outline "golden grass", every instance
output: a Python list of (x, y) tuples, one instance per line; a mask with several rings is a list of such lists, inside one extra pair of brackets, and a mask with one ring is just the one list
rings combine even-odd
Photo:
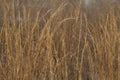
[[(37, 11), (36, 14), (32, 14), (32, 10), (28, 9), (24, 6), (20, 9), (16, 10), (14, 4), (12, 6), (12, 10), (9, 10), (7, 6), (8, 4), (6, 0), (4, 0), (4, 20), (2, 24), (2, 26), (0, 26), (0, 80), (118, 80), (120, 79), (119, 74), (120, 76), (120, 63), (119, 65), (120, 59), (120, 55), (119, 57), (120, 49), (120, 37), (118, 29), (118, 23), (120, 14), (116, 15), (113, 9), (109, 9), (111, 10), (103, 16), (98, 16), (98, 20), (94, 23), (87, 17), (86, 13), (83, 12), (79, 10), (81, 6), (79, 6), (74, 9), (70, 9), (67, 14), (66, 11), (67, 13), (68, 4), (65, 2), (58, 7), (53, 10), (48, 10), (45, 14), (41, 16), (41, 11)], [(8, 19), (11, 15), (12, 19), (8, 21)], [(21, 19), (22, 16), (22, 21)]]

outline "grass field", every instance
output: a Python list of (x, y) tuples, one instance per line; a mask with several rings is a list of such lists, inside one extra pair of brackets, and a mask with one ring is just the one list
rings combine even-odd
[(118, 6), (107, 8), (105, 13), (101, 12), (101, 13), (93, 11), (88, 10), (82, 6), (82, 2), (77, 3), (77, 7), (74, 2), (51, 0), (50, 0), (51, 6), (50, 4), (48, 8), (42, 5), (42, 0), (40, 0), (42, 6), (38, 6), (34, 8), (35, 6), (32, 7), (24, 5), (30, 1), (22, 2), (25, 4), (15, 4), (15, 0), (12, 0), (9, 3), (9, 0), (0, 0), (0, 7), (1, 5), (0, 12), (0, 68), (0, 80), (120, 80), (120, 54), (119, 56), (120, 50), (120, 10)]

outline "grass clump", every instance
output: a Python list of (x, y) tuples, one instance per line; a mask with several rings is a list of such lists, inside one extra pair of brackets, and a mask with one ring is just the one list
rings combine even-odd
[(61, 4), (57, 7), (53, 8), (46, 10), (44, 14), (43, 11), (45, 9), (38, 9), (41, 11), (33, 11), (33, 9), (29, 8), (24, 5), (20, 8), (16, 9), (14, 0), (12, 0), (11, 10), (9, 7), (8, 9), (8, 4), (7, 0), (4, 0), (4, 10), (2, 11), (4, 14), (0, 24), (0, 80), (119, 80), (120, 78), (118, 75), (120, 74), (119, 67), (120, 40), (119, 23), (118, 25), (119, 19), (119, 11), (116, 16), (116, 12), (110, 8), (108, 12), (104, 15), (105, 14), (98, 15), (96, 20), (92, 21), (88, 16), (81, 8), (80, 4), (75, 7), (71, 7), (69, 3), (65, 2)]

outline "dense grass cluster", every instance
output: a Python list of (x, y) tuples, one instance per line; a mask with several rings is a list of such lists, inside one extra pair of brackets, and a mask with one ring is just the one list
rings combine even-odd
[[(82, 9), (81, 2), (74, 7), (70, 6), (72, 5), (66, 1), (61, 1), (64, 2), (49, 9), (39, 8), (37, 10), (27, 7), (24, 5), (16, 9), (15, 5), (13, 0), (12, 4), (8, 8), (9, 3), (7, 0), (3, 0), (5, 4), (1, 4), (2, 6), (0, 18), (0, 80), (119, 80), (120, 78), (120, 55), (119, 57), (120, 49), (120, 33), (119, 29), (120, 25), (120, 18), (119, 7), (117, 11), (113, 8), (108, 8), (106, 13), (102, 14), (95, 14), (90, 16), (86, 11)], [(91, 16), (95, 17), (97, 18), (91, 18)]]

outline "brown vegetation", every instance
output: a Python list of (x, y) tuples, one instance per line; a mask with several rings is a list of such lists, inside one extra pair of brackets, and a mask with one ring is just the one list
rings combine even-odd
[[(12, 0), (11, 10), (8, 6), (9, 2), (6, 0), (4, 0), (4, 5), (0, 10), (3, 14), (0, 18), (0, 80), (119, 80), (120, 70), (120, 55), (119, 57), (120, 49), (120, 33), (119, 29), (120, 19), (119, 6), (116, 6), (116, 8), (110, 7), (106, 9), (104, 14), (100, 13), (99, 14), (93, 10), (93, 14), (90, 12), (89, 14), (90, 9), (88, 10), (84, 7), (80, 1), (77, 6), (73, 5), (73, 2), (63, 1), (60, 4), (58, 0), (51, 0), (52, 6), (48, 8), (40, 7), (36, 10), (32, 8), (28, 7), (24, 4), (20, 7), (16, 9), (14, 2), (16, 0)], [(59, 3), (57, 6), (55, 3)]]

